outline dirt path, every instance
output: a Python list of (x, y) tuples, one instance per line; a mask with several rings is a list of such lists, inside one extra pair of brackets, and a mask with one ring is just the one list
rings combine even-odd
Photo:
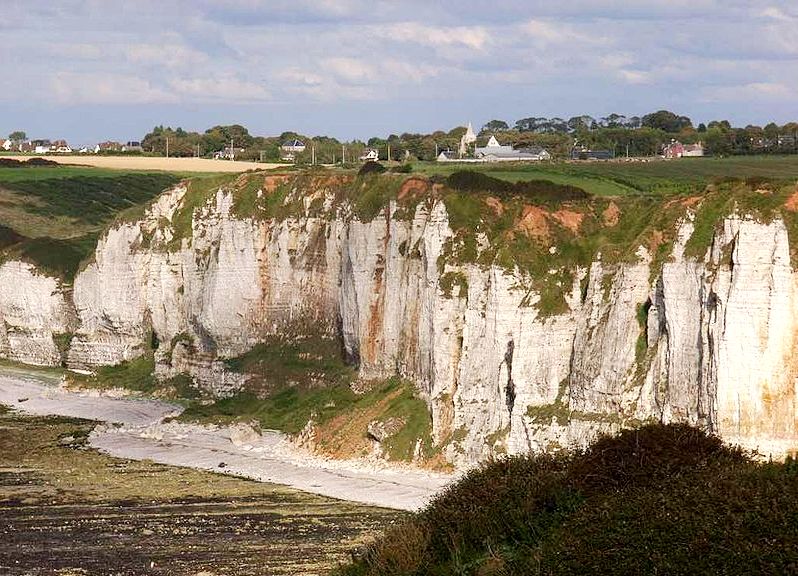
[(421, 507), (451, 480), (451, 476), (410, 469), (397, 469), (366, 462), (343, 462), (324, 459), (296, 450), (283, 434), (269, 430), (258, 436), (245, 429), (162, 422), (162, 418), (179, 413), (179, 407), (163, 402), (81, 394), (60, 389), (54, 385), (16, 374), (0, 376), (0, 402), (27, 413), (41, 415), (49, 414), (90, 419), (115, 424), (98, 426), (92, 433), (89, 440), (91, 446), (112, 456), (201, 469), (285, 485), (301, 490), (335, 498), (401, 510), (414, 510)]

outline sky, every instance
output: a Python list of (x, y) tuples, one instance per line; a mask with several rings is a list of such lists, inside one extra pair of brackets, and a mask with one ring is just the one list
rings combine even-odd
[(477, 127), (494, 118), (510, 123), (527, 116), (640, 115), (663, 108), (692, 117), (695, 123), (727, 118), (735, 125), (798, 121), (798, 4), (793, 0), (571, 0), (564, 2), (525, 0), (417, 0), (0, 0), (0, 137), (22, 129), (32, 138), (67, 138), (73, 145), (108, 140), (138, 140), (156, 124), (201, 131), (216, 124), (243, 123), (254, 135), (276, 135), (288, 130), (347, 139), (452, 128), (470, 121)]

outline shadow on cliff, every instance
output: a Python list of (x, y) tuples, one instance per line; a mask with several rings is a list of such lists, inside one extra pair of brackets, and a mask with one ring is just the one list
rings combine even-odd
[(387, 531), (379, 541), (358, 552), (356, 561), (339, 571), (345, 575), (475, 574), (708, 574), (795, 573), (798, 568), (798, 466), (793, 459), (783, 463), (758, 463), (741, 450), (723, 445), (719, 439), (687, 425), (650, 425), (599, 441), (585, 451), (568, 456), (519, 456), (501, 459), (476, 468), (434, 500), (429, 507)]

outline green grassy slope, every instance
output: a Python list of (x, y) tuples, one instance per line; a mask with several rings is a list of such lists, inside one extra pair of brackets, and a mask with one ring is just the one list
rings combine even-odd
[(43, 270), (67, 280), (73, 277), (81, 261), (90, 254), (100, 233), (120, 212), (145, 204), (166, 188), (180, 180), (177, 175), (166, 173), (129, 172), (81, 167), (46, 167), (0, 168), (0, 226), (14, 234), (14, 241), (10, 241), (7, 233), (0, 240), (0, 259), (19, 258), (34, 263)]

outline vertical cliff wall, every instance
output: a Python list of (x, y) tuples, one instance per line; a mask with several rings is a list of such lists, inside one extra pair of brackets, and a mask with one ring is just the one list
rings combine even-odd
[[(158, 373), (165, 376), (186, 372), (215, 394), (228, 395), (245, 385), (243, 376), (226, 372), (221, 360), (242, 354), (269, 336), (312, 333), (341, 338), (344, 350), (364, 379), (401, 375), (415, 382), (430, 408), (434, 437), (454, 463), (471, 463), (497, 453), (555, 449), (586, 443), (597, 434), (651, 419), (697, 423), (745, 445), (781, 455), (798, 447), (795, 405), (796, 274), (791, 267), (787, 226), (778, 215), (766, 221), (734, 208), (722, 216), (703, 254), (685, 254), (694, 234), (694, 211), (686, 205), (665, 258), (644, 242), (623, 259), (606, 259), (598, 249), (592, 264), (574, 267), (558, 283), (564, 305), (554, 311), (545, 309), (535, 275), (518, 267), (451, 258), (448, 251), (455, 237), (445, 203), (423, 184), (425, 199), (408, 207), (393, 201), (368, 218), (358, 217), (334, 186), (293, 187), (283, 202), (299, 205), (300, 211), (280, 218), (258, 212), (259, 202), (273, 192), (268, 183), (250, 190), (255, 208), (244, 214), (238, 192), (219, 188), (192, 206), (185, 185), (163, 194), (140, 221), (117, 224), (100, 240), (94, 258), (76, 278), (72, 295), (20, 262), (0, 266), (0, 278), (31, 286), (33, 296), (22, 296), (8, 284), (0, 294), (5, 330), (0, 336), (0, 354), (34, 363), (54, 363), (60, 358), (53, 335), (74, 332), (67, 360), (73, 367), (89, 367), (132, 359), (154, 345)], [(558, 269), (543, 272), (558, 279)]]

